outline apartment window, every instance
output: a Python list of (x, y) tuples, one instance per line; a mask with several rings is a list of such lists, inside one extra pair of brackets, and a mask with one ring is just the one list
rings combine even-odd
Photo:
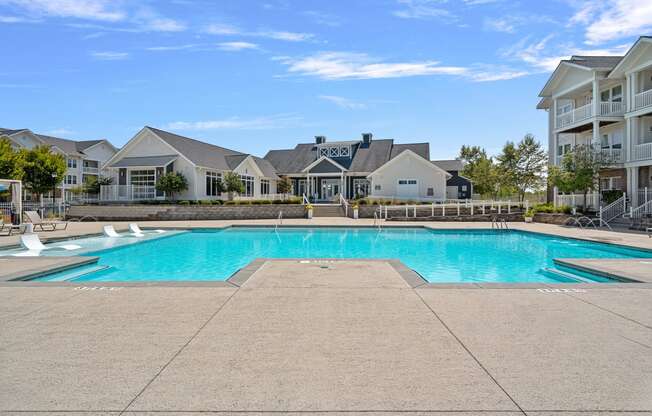
[(242, 183), (243, 183), (244, 187), (244, 192), (241, 196), (249, 197), (253, 197), (254, 195), (254, 177), (250, 175), (240, 175)]
[(427, 187), (427, 196), (434, 196), (434, 188), (429, 187), (428, 189)]
[(408, 180), (404, 179), (402, 180), (398, 180), (398, 184), (401, 185), (415, 185), (417, 184), (417, 180)]
[(611, 190), (618, 189), (617, 185), (622, 177), (617, 176), (615, 177), (604, 177), (600, 179), (601, 184), (601, 188), (603, 191), (606, 190)]
[(76, 185), (77, 183), (77, 176), (73, 175), (66, 175), (64, 182), (69, 185)]
[(261, 191), (260, 189), (260, 191), (262, 195), (268, 195), (270, 192), (270, 181), (266, 179), (261, 179), (260, 184)]
[(206, 171), (206, 196), (221, 196), (221, 174), (216, 172)]
[(618, 85), (614, 87), (601, 92), (601, 102), (622, 102), (623, 92), (622, 85)]
[(376, 191), (380, 191), (381, 189), (381, 185), (377, 185), (379, 184), (375, 185), (374, 186), (374, 190)]
[(558, 114), (556, 115), (562, 115), (568, 113), (572, 110), (573, 106), (571, 103), (566, 103), (568, 104), (561, 105), (557, 110)]
[(67, 159), (67, 164), (68, 168), (71, 168), (76, 169), (77, 167), (77, 160), (75, 159)]
[(572, 152), (571, 151), (571, 145), (569, 144), (565, 144), (564, 147), (564, 154)]
[(353, 187), (355, 195), (357, 195), (363, 197), (368, 195), (369, 194), (370, 184), (368, 180), (366, 179), (359, 178), (355, 178), (354, 180), (353, 178)]

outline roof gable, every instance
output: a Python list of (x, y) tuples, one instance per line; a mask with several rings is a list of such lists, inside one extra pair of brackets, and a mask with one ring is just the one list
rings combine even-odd
[(348, 170), (342, 166), (332, 159), (325, 156), (323, 156), (318, 159), (306, 167), (303, 171), (313, 173), (340, 173)]
[(410, 149), (405, 149), (407, 150), (402, 151), (398, 156), (392, 159), (368, 175), (369, 178), (381, 172), (388, 167), (405, 159), (409, 158), (413, 160), (426, 166), (434, 171), (444, 174), (447, 179), (451, 178), (452, 175), (439, 167), (428, 160), (422, 157)]
[(652, 37), (648, 36), (641, 36), (627, 52), (624, 56), (608, 75), (609, 78), (624, 78), (626, 73), (635, 68), (642, 63), (652, 61)]

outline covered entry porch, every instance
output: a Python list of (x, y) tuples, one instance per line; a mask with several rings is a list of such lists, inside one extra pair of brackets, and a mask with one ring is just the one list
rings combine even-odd
[(124, 158), (111, 165), (109, 169), (112, 173), (112, 185), (102, 185), (100, 189), (100, 200), (105, 201), (131, 201), (165, 199), (165, 193), (157, 190), (156, 185), (159, 178), (164, 175), (173, 171), (173, 164), (177, 157), (176, 155), (168, 156), (138, 157), (130, 157)]

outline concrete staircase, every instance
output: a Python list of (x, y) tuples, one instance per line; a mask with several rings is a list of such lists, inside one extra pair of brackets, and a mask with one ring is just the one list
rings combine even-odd
[(345, 217), (345, 212), (341, 205), (331, 204), (313, 204), (313, 217)]

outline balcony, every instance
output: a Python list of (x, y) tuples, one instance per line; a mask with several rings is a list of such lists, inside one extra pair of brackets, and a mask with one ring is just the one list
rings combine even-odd
[(637, 93), (634, 97), (634, 110), (638, 110), (643, 108), (652, 106), (652, 89)]
[(625, 112), (625, 106), (623, 102), (600, 102), (600, 116), (623, 116)]
[(632, 161), (636, 161), (652, 159), (652, 142), (648, 143), (634, 145)]
[(164, 197), (158, 196), (154, 186), (136, 185), (102, 185), (100, 188), (100, 201), (137, 201), (148, 200), (161, 199)]
[[(562, 128), (576, 124), (589, 119), (593, 116), (593, 111), (592, 104), (586, 104), (586, 105), (579, 107), (568, 112), (557, 116), (556, 123), (557, 121), (556, 128)], [(601, 102), (599, 108), (599, 115), (607, 117), (619, 117), (624, 115), (625, 111), (625, 104), (621, 102)]]
[(99, 175), (99, 169), (98, 167), (84, 166), (82, 168), (82, 173), (84, 174), (95, 175)]
[(592, 104), (589, 104), (579, 107), (568, 112), (557, 116), (556, 125), (557, 128), (563, 128), (574, 124), (592, 117)]
[(598, 153), (603, 161), (607, 164), (610, 165), (622, 163), (624, 162), (623, 153), (623, 149), (618, 149), (610, 148), (612, 149), (606, 148), (608, 149), (599, 149)]

